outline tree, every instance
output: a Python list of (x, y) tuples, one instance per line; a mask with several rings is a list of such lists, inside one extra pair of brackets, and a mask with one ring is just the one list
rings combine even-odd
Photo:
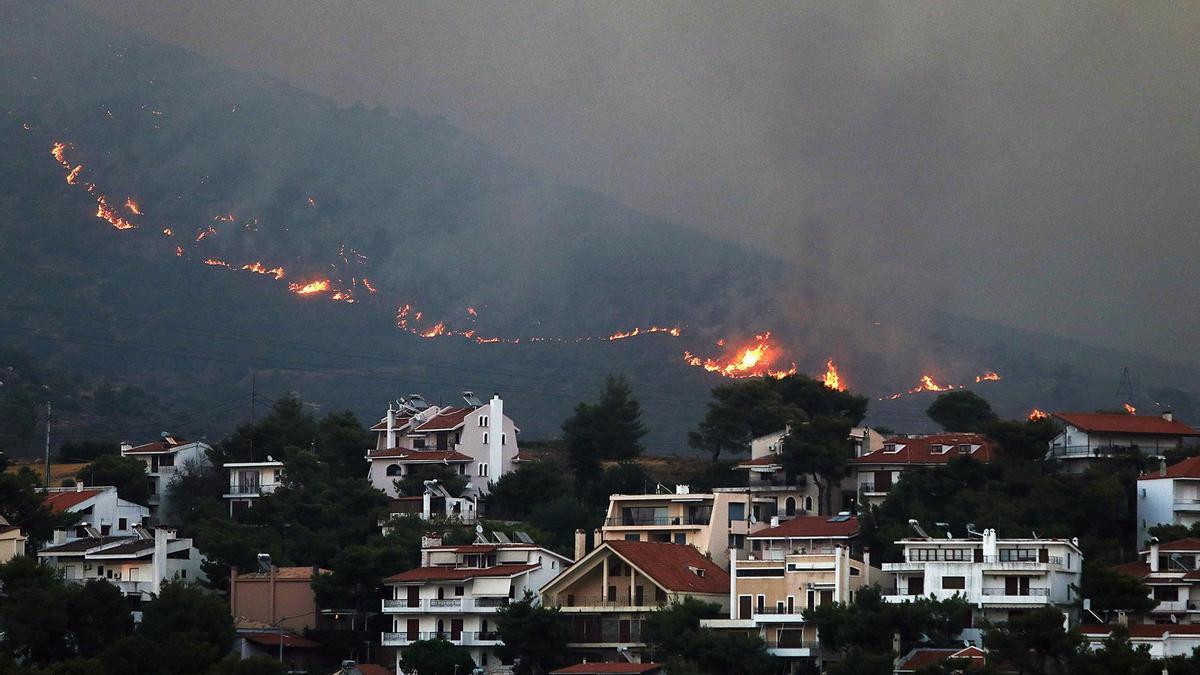
[(318, 456), (330, 469), (335, 476), (346, 478), (358, 478), (364, 476), (363, 463), (363, 449), (373, 445), (371, 434), (351, 410), (331, 412), (321, 419), (318, 425), (316, 446)]
[(899, 634), (902, 644), (908, 645), (920, 641), (930, 647), (951, 646), (961, 631), (970, 625), (972, 607), (960, 598), (934, 600), (927, 598), (905, 603), (887, 603), (883, 601), (880, 588), (876, 585), (860, 589), (851, 603), (826, 603), (805, 612), (804, 619), (817, 625), (823, 647), (848, 656), (859, 650), (866, 655), (891, 653), (893, 634)]
[(946, 431), (959, 432), (976, 432), (986, 423), (998, 418), (987, 401), (970, 390), (957, 390), (940, 394), (928, 408), (926, 414)]
[[(80, 514), (69, 512), (55, 513), (46, 506), (43, 494), (40, 490), (41, 478), (27, 467), (22, 467), (17, 473), (10, 473), (0, 468), (0, 513), (9, 523), (19, 525), (29, 538), (28, 547), (34, 551), (41, 543), (50, 539), (54, 529), (66, 528), (77, 522)], [(0, 467), (7, 464), (0, 456)]]
[(722, 615), (720, 605), (701, 601), (691, 597), (687, 597), (682, 600), (673, 602), (652, 612), (644, 619), (642, 628), (644, 639), (654, 647), (656, 651), (666, 655), (682, 655), (690, 648), (695, 633), (699, 631), (701, 619), (718, 618)]
[(644, 451), (640, 440), (648, 432), (641, 421), (640, 405), (633, 397), (630, 387), (624, 378), (609, 375), (599, 401), (594, 404), (584, 402), (577, 405), (574, 413), (562, 426), (568, 459), (575, 473), (577, 486), (584, 486), (598, 474), (601, 460), (632, 460)]
[(89, 465), (84, 467), (77, 472), (76, 479), (87, 485), (111, 485), (116, 487), (119, 496), (123, 499), (145, 505), (150, 497), (149, 484), (146, 475), (146, 463), (135, 457), (124, 457), (117, 455), (101, 455)]
[(1077, 673), (1119, 673), (1123, 675), (1157, 675), (1162, 672), (1171, 672), (1163, 667), (1163, 662), (1156, 663), (1150, 656), (1150, 646), (1143, 644), (1134, 649), (1131, 642), (1128, 627), (1117, 625), (1112, 627), (1112, 632), (1095, 651), (1083, 650), (1074, 657), (1070, 672)]
[(778, 663), (766, 653), (764, 642), (757, 637), (738, 633), (717, 632), (700, 626), (701, 619), (721, 617), (720, 605), (687, 598), (652, 612), (643, 622), (643, 636), (653, 647), (655, 660), (667, 660), (671, 672), (693, 672), (745, 675), (775, 672)]
[(128, 603), (120, 589), (104, 580), (92, 579), (83, 584), (68, 586), (68, 623), (77, 655), (84, 657), (99, 656), (109, 645), (132, 631), (133, 622)]
[(1064, 627), (1064, 616), (1057, 608), (1043, 606), (1009, 618), (1006, 623), (987, 627), (984, 634), (984, 645), (999, 661), (1017, 667), (1021, 673), (1041, 674), (1072, 673), (1072, 664), (1086, 647), (1078, 634), (1068, 633)]
[(393, 482), (401, 495), (410, 496), (420, 496), (424, 494), (425, 489), (424, 480), (434, 480), (452, 496), (459, 496), (467, 486), (468, 482), (466, 477), (459, 473), (458, 465), (440, 464), (409, 465), (408, 473), (402, 478)]
[(1085, 562), (1079, 592), (1080, 597), (1090, 600), (1092, 610), (1102, 615), (1120, 610), (1136, 613), (1145, 613), (1150, 611), (1158, 604), (1151, 596), (1151, 589), (1142, 580), (1119, 571), (1108, 566)]
[(852, 443), (848, 436), (854, 423), (847, 417), (817, 416), (808, 421), (801, 421), (791, 427), (791, 431), (783, 440), (782, 465), (789, 474), (806, 474), (811, 476), (818, 489), (819, 513), (825, 515), (833, 513), (831, 485), (841, 479), (847, 473), (847, 465), (852, 449)]
[(539, 505), (532, 510), (527, 521), (546, 534), (546, 539), (541, 542), (546, 547), (572, 557), (575, 529), (582, 528), (588, 531), (601, 525), (601, 516), (595, 511), (583, 505), (568, 495), (563, 495), (549, 502)]
[(215, 664), (230, 650), (235, 634), (227, 603), (218, 596), (207, 593), (194, 584), (176, 581), (165, 584), (156, 598), (143, 606), (143, 617), (139, 633), (154, 648), (154, 658), (161, 672), (186, 673), (202, 673)]
[(568, 625), (557, 609), (542, 606), (536, 602), (536, 597), (528, 590), (521, 600), (510, 603), (497, 609), (496, 626), (503, 642), (500, 652), (503, 659), (508, 660), (520, 659), (520, 666), (513, 672), (520, 673), (535, 673), (548, 671), (561, 663), (569, 635)]
[(41, 564), (33, 557), (19, 556), (0, 566), (0, 580), (6, 596), (0, 606), (0, 623), (3, 627), (2, 643), (6, 653), (23, 662), (41, 664), (63, 660), (73, 655), (64, 638), (70, 630), (68, 593), (58, 570)]
[(475, 664), (467, 651), (460, 648), (445, 639), (435, 638), (435, 639), (415, 641), (403, 650), (401, 657), (401, 668), (408, 673), (415, 670), (423, 675), (459, 675), (470, 672), (475, 668)]
[(491, 517), (523, 518), (535, 507), (548, 502), (559, 496), (572, 493), (573, 484), (561, 464), (551, 460), (523, 461), (515, 470), (505, 474), (493, 484), (487, 498), (487, 511)]

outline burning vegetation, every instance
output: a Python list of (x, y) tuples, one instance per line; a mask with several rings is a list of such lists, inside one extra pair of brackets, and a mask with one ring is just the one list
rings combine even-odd
[(797, 372), (797, 366), (792, 362), (788, 368), (774, 367), (781, 356), (781, 349), (771, 342), (771, 333), (769, 332), (755, 336), (754, 343), (732, 348), (726, 347), (725, 354), (716, 358), (702, 358), (690, 352), (684, 352), (683, 357), (686, 363), (731, 378), (770, 377), (780, 379)]

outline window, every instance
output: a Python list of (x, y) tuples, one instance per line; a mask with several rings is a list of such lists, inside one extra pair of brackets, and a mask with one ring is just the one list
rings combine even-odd
[(674, 544), (686, 544), (686, 533), (682, 532), (678, 532), (674, 534)]
[(940, 444), (933, 444), (931, 447), (931, 454), (943, 454), (947, 452), (948, 446)]
[(655, 601), (658, 603), (665, 603), (667, 599), (667, 595), (665, 591), (661, 588), (655, 586)]
[(883, 452), (889, 454), (894, 454), (899, 452), (898, 446), (894, 443), (886, 443), (883, 448)]
[(386, 468), (385, 472), (387, 476), (398, 476), (402, 475), (402, 469), (401, 465), (397, 464), (391, 464)]
[(483, 444), (488, 444), (489, 442), (489, 434), (486, 432), (484, 432), (483, 437)]
[(96, 572), (97, 576), (103, 576), (104, 574), (104, 566), (99, 564), (96, 568)]
[(813, 511), (813, 500), (810, 496), (805, 498), (804, 503), (804, 507), (806, 511)]
[(159, 467), (168, 466), (173, 466), (174, 460), (174, 454), (164, 454), (159, 459)]
[(738, 502), (730, 503), (728, 507), (728, 516), (730, 522), (745, 520), (746, 516), (745, 508), (745, 504)]
[(425, 448), (426, 443), (424, 437), (418, 437), (413, 439), (413, 447), (416, 449), (421, 449)]
[(506, 444), (506, 434), (502, 432), (501, 440), (501, 444), (502, 446)]
[(478, 417), (478, 427), (488, 427), (488, 418), (485, 414)]
[(640, 541), (640, 535), (635, 533), (628, 533), (624, 535), (624, 541)]
[(180, 569), (180, 578), (182, 579), (186, 579), (187, 577), (187, 571), (186, 569), (182, 569), (181, 571)]
[(1173, 602), (1178, 601), (1178, 587), (1172, 586), (1155, 586), (1153, 589), (1153, 593), (1154, 599), (1160, 602), (1168, 601)]
[(960, 454), (971, 454), (971, 445), (967, 444), (961, 444), (957, 447)]
[(464, 586), (460, 585), (454, 586), (454, 595), (459, 597), (463, 596), (464, 592)]
[(484, 463), (479, 463), (477, 468), (478, 476), (482, 477), (487, 476), (488, 468), (488, 464)]
[(946, 590), (961, 590), (965, 589), (965, 577), (959, 576), (947, 576), (942, 578), (942, 588)]
[(756, 607), (758, 613), (763, 613), (765, 606), (765, 595), (759, 594), (756, 598)]
[(609, 602), (615, 602), (617, 595), (617, 589), (615, 585), (611, 585), (607, 587), (607, 593), (606, 600)]

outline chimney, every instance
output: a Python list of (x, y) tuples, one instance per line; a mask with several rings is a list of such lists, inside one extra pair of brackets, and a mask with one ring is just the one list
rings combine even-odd
[(864, 565), (862, 583), (865, 586), (869, 586), (871, 582), (870, 581), (871, 563), (870, 552), (870, 547), (864, 547), (862, 551), (862, 561)]
[(680, 495), (685, 495), (690, 494), (690, 486), (687, 484), (677, 484), (675, 490), (675, 494)]
[(1149, 564), (1152, 572), (1156, 572), (1160, 571), (1160, 561), (1159, 542), (1156, 536), (1151, 539)]
[(126, 455), (124, 454), (133, 447), (131, 443), (127, 441), (120, 441), (120, 450), (122, 455)]
[(780, 526), (780, 520), (778, 516), (771, 516), (770, 521), (770, 527), (774, 528)]
[(1165, 456), (1159, 456), (1159, 477), (1167, 477), (1167, 465)]
[(580, 528), (575, 530), (574, 547), (574, 557), (575, 561), (579, 561), (587, 553), (586, 532), (584, 529)]
[(592, 549), (598, 548), (601, 544), (603, 540), (602, 530), (598, 528), (593, 530), (592, 537)]
[(489, 482), (498, 480), (502, 474), (504, 442), (504, 418), (503, 401), (498, 393), (494, 395), (489, 404), (489, 442), (488, 446), (489, 468)]
[(901, 637), (899, 632), (894, 632), (892, 638), (892, 650), (898, 657), (902, 655), (901, 650)]
[(76, 488), (76, 492), (82, 492), (83, 488), (83, 483), (85, 482), (81, 479), (78, 479), (75, 486)]
[(393, 449), (396, 445), (396, 437), (395, 428), (396, 424), (395, 411), (389, 401), (386, 426), (385, 449)]
[(1124, 611), (1118, 611), (1118, 615), (1117, 620), (1118, 625), (1128, 627), (1128, 614)]
[(167, 573), (168, 541), (175, 536), (176, 531), (164, 528), (155, 528), (154, 533), (154, 540), (152, 574), (152, 590), (157, 595), (161, 590), (162, 582)]
[(1163, 420), (1170, 422), (1174, 422), (1174, 416), (1172, 411), (1166, 410), (1161, 415)]

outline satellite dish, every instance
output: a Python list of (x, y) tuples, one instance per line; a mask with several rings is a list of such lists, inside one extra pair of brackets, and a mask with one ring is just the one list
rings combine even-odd
[(482, 534), (484, 530), (483, 526), (480, 524), (476, 524), (475, 528), (475, 532), (478, 534)]
[(756, 524), (758, 521), (756, 517), (752, 514), (751, 514), (749, 523), (750, 522), (752, 524)]

